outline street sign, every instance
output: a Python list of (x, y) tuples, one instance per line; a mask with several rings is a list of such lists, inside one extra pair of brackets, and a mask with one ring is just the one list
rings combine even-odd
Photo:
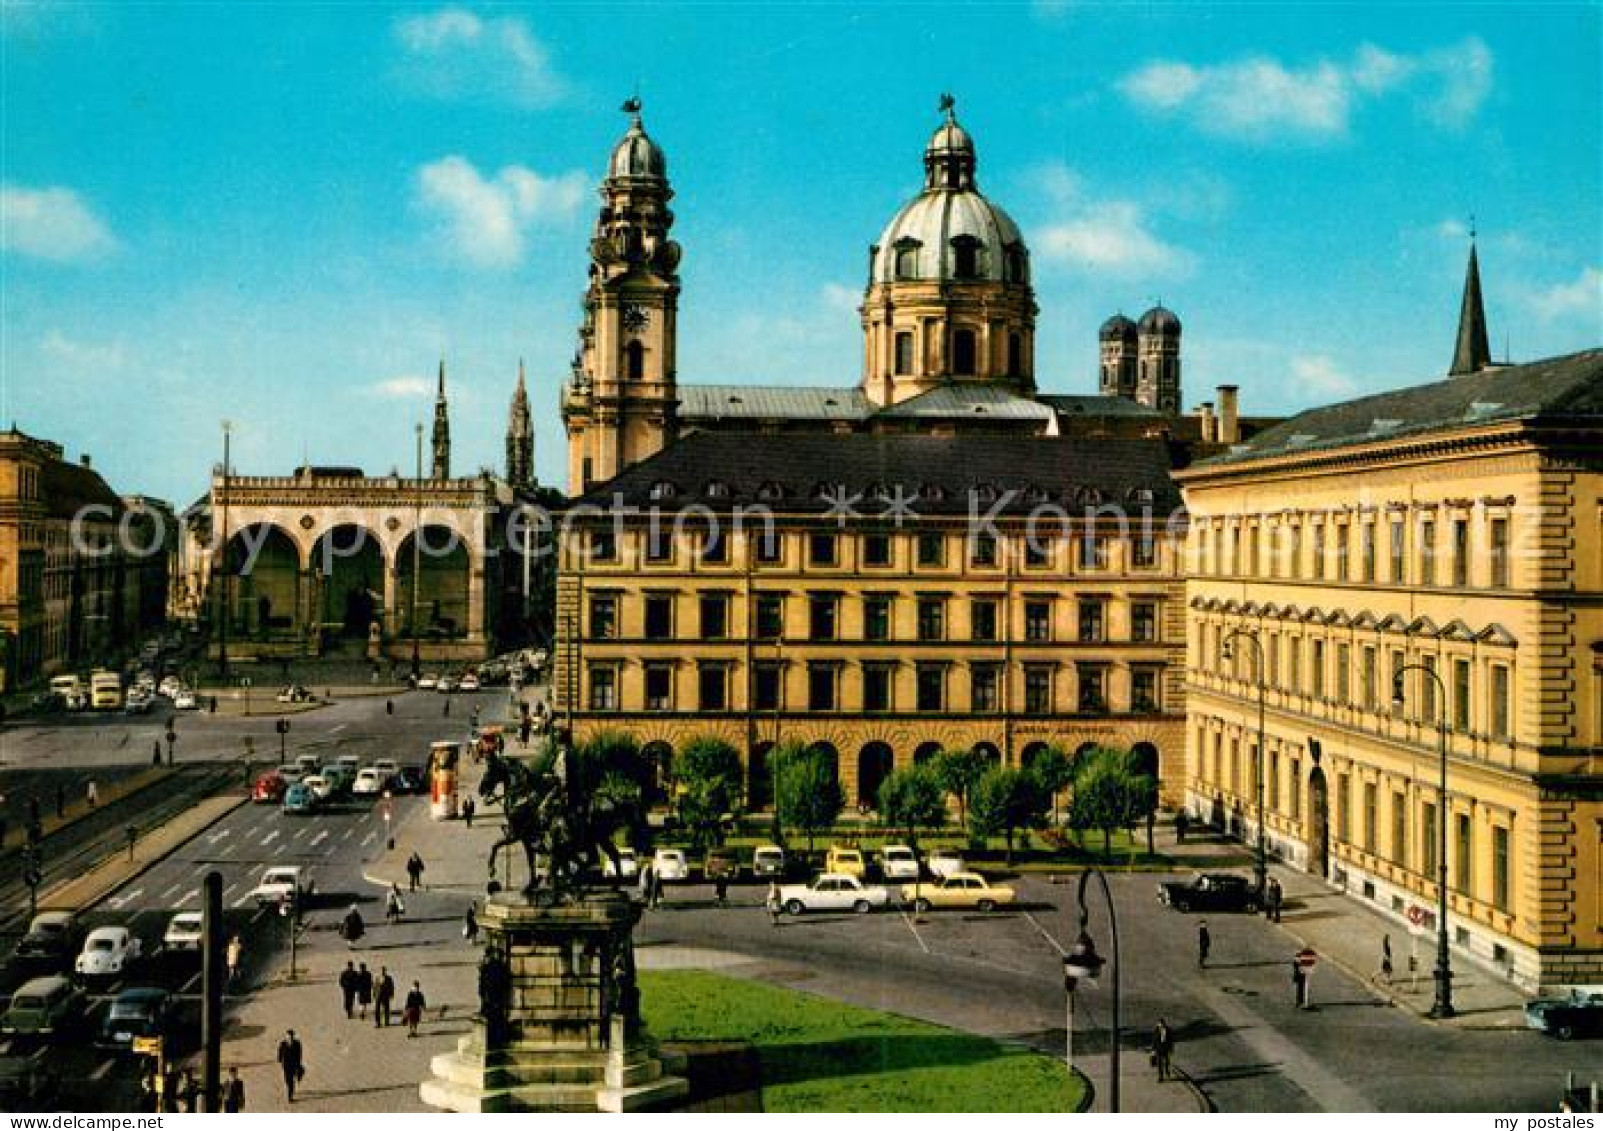
[(133, 1037), (132, 1042), (132, 1050), (135, 1054), (160, 1057), (162, 1053), (162, 1038), (158, 1036)]
[(1317, 952), (1311, 948), (1304, 948), (1296, 954), (1295, 959), (1298, 965), (1304, 969), (1311, 970), (1316, 966), (1318, 958)]

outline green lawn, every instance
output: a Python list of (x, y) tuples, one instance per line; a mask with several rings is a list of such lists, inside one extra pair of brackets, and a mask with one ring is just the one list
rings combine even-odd
[(735, 1040), (752, 1042), (762, 1065), (764, 1109), (777, 1112), (930, 1112), (948, 1111), (1059, 1112), (1077, 1110), (1083, 1097), (1084, 1081), (1065, 1072), (1063, 1064), (1047, 1056), (911, 1019), (845, 1005), (800, 992), (696, 971), (642, 971), (643, 1014), (653, 1035), (660, 1040)]

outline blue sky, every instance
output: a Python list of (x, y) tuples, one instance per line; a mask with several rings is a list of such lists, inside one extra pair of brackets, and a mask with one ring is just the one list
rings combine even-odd
[(1450, 357), (1471, 216), (1477, 217), (1494, 352), (1528, 360), (1603, 343), (1603, 88), (1598, 4), (1268, 5), (959, 4), (763, 6), (80, 5), (0, 1), (0, 420), (92, 454), (115, 488), (188, 502), (203, 490), (225, 417), (235, 421), (235, 465), (242, 473), (281, 474), (302, 460), (410, 469), (413, 422), (429, 420), (434, 368), (443, 355), (451, 382), (455, 470), (501, 464), (505, 415), (520, 357), (528, 364), (541, 479), (561, 484), (565, 474), (557, 392), (573, 352), (598, 176), (626, 122), (617, 105), (639, 87), (648, 129), (668, 153), (684, 260), (679, 363), (683, 381), (848, 384), (859, 379), (858, 302), (871, 241), (921, 181), (920, 155), (946, 89), (979, 147), (981, 187), (1020, 222), (1033, 253), (1040, 307), (1038, 377), (1049, 391), (1093, 391), (1098, 322), (1160, 298), (1184, 319), (1187, 407), (1225, 381), (1241, 384), (1245, 412), (1283, 412), (1442, 374)]

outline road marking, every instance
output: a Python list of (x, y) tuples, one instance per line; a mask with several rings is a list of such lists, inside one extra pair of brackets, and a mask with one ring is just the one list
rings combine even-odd
[(120, 895), (108, 901), (108, 906), (115, 910), (119, 910), (142, 894), (144, 889), (140, 888)]
[(97, 1066), (87, 1077), (88, 1080), (97, 1082), (103, 1079), (111, 1070), (114, 1066), (115, 1062), (111, 1059), (107, 1059)]
[(237, 843), (230, 843), (217, 851), (217, 855), (220, 857), (225, 856), (232, 852), (237, 847)]
[(376, 831), (369, 831), (361, 842), (361, 846), (365, 847), (371, 843), (376, 839)]
[(185, 881), (181, 880), (172, 885), (161, 894), (159, 898), (164, 901), (185, 887)]
[(347, 723), (341, 723), (329, 728), (329, 734), (336, 734), (346, 729), (350, 725)]
[(308, 830), (307, 828), (303, 826), (294, 833), (291, 839), (298, 840), (305, 835)]
[(930, 948), (925, 943), (920, 933), (917, 929), (912, 920), (905, 911), (898, 909), (898, 913), (925, 954), (931, 954)]
[(238, 881), (230, 883), (225, 887), (223, 894), (224, 898), (231, 894), (238, 886)]
[(329, 836), (328, 830), (324, 829), (319, 831), (310, 843), (308, 847), (314, 848)]
[(230, 829), (225, 828), (213, 834), (207, 838), (207, 844), (214, 844), (223, 839), (231, 835)]
[(263, 848), (268, 845), (279, 836), (279, 830), (274, 829), (269, 832), (260, 843)]
[(344, 832), (340, 840), (349, 840), (355, 831), (355, 827), (348, 827)]
[(1024, 911), (1023, 915), (1051, 946), (1057, 950), (1060, 956), (1068, 954), (1066, 950), (1034, 917), (1029, 911)]
[(246, 891), (239, 899), (234, 901), (230, 906), (235, 909), (243, 907), (254, 898), (254, 890)]

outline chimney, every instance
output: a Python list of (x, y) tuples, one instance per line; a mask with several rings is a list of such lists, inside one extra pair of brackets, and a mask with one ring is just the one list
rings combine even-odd
[(1207, 444), (1217, 443), (1217, 423), (1212, 402), (1204, 402), (1199, 405), (1197, 410), (1200, 424), (1200, 442)]
[(1218, 420), (1217, 441), (1223, 444), (1232, 445), (1240, 442), (1240, 435), (1238, 415), (1238, 385), (1219, 385), (1217, 389), (1219, 411)]

